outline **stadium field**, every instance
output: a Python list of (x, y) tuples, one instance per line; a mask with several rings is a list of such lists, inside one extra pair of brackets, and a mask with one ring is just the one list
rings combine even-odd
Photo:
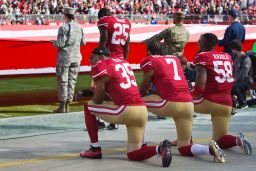
[[(35, 115), (46, 114), (52, 113), (53, 109), (55, 109), (58, 104), (56, 88), (56, 76), (52, 75), (52, 76), (23, 77), (17, 78), (10, 78), (0, 79), (0, 118), (23, 116)], [(91, 79), (89, 74), (80, 74), (77, 82), (76, 89), (85, 88), (90, 88)], [(71, 105), (71, 112), (82, 111), (83, 109), (82, 105), (84, 101), (89, 99), (82, 99), (81, 101), (75, 102)], [(139, 85), (142, 77), (142, 72), (135, 72), (136, 79)]]

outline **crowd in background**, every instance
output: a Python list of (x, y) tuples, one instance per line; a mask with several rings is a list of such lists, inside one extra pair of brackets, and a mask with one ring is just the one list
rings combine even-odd
[(256, 0), (232, 0), (228, 1), (224, 0), (0, 0), (0, 14), (7, 15), (34, 14), (62, 14), (64, 6), (69, 6), (77, 9), (78, 14), (91, 14), (96, 13), (100, 8), (105, 7), (109, 8), (113, 14), (171, 14), (177, 11), (183, 11), (187, 14), (206, 14), (221, 15), (226, 14), (232, 7), (238, 10), (242, 13), (251, 15), (256, 14)]

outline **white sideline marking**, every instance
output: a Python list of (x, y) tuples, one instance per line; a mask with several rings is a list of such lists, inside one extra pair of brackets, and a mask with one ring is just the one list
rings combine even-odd
[(0, 152), (11, 151), (8, 149), (1, 149), (0, 147)]
[[(3, 75), (11, 75), (28, 74), (37, 74), (52, 73), (56, 73), (56, 71), (55, 67), (50, 67), (48, 68), (39, 68), (23, 69), (16, 69), (4, 70), (0, 70), (0, 76)], [(80, 68), (80, 72), (89, 72), (91, 70), (91, 66), (81, 66)], [(140, 65), (138, 64), (132, 64), (131, 63), (132, 69), (140, 69)]]
[[(0, 116), (6, 117), (10, 117), (11, 115), (4, 114), (0, 113)], [(0, 150), (1, 150), (1, 149), (0, 148)]]

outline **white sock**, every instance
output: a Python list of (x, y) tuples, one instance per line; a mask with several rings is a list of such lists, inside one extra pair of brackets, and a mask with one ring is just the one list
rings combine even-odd
[(156, 148), (156, 153), (158, 154), (159, 153), (158, 149), (159, 145), (157, 145)]
[(197, 144), (193, 144), (191, 147), (191, 152), (195, 155), (210, 154), (209, 147), (209, 146)]
[(100, 147), (99, 143), (97, 142), (96, 143), (92, 143), (90, 144), (94, 147)]

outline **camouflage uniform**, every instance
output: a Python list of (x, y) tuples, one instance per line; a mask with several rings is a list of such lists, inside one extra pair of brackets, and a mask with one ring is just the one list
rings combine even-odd
[(186, 44), (189, 39), (190, 34), (189, 32), (184, 26), (180, 25), (175, 25), (174, 27), (168, 28), (164, 30), (158, 34), (152, 37), (152, 39), (154, 39), (158, 41), (162, 41), (160, 40), (164, 39), (164, 50), (167, 54), (171, 55), (182, 56), (183, 54), (184, 48)]
[[(58, 50), (57, 61), (56, 71), (57, 79), (58, 97), (59, 101), (63, 102), (72, 102), (73, 100), (75, 86), (80, 67), (80, 62), (82, 58), (82, 56), (80, 52), (80, 46), (85, 45), (85, 37), (82, 29), (80, 25), (71, 19), (70, 21), (59, 28), (58, 32), (57, 41), (53, 41), (54, 46), (59, 49)], [(75, 14), (75, 9), (69, 7), (65, 7), (67, 8), (64, 8), (64, 14)]]
[[(176, 24), (175, 26), (168, 28), (164, 30), (150, 38), (146, 40), (145, 41), (145, 42), (154, 41), (159, 41), (159, 42), (164, 39), (163, 49), (164, 53), (170, 55), (174, 55), (180, 58), (184, 58), (183, 54), (184, 50), (184, 48), (189, 39), (190, 35), (189, 31), (181, 24)], [(178, 13), (173, 14), (179, 17), (184, 17), (178, 15), (183, 15), (178, 12)]]

